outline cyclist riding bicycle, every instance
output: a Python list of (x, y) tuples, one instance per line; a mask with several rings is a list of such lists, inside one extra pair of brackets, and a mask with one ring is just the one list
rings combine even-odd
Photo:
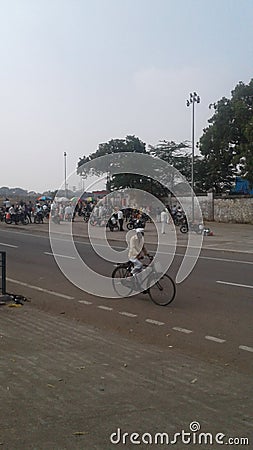
[(144, 229), (142, 228), (138, 228), (135, 230), (136, 234), (131, 237), (129, 245), (129, 250), (128, 257), (129, 259), (134, 265), (132, 269), (132, 274), (134, 275), (142, 271), (143, 265), (141, 261), (141, 260), (145, 256), (149, 256), (149, 255), (146, 248), (144, 244)]

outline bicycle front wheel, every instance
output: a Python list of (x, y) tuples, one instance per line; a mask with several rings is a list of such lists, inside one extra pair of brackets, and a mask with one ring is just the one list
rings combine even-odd
[(148, 292), (151, 299), (154, 303), (160, 306), (165, 306), (169, 304), (174, 300), (176, 293), (176, 288), (175, 283), (172, 278), (168, 275), (164, 274), (159, 281), (157, 281), (154, 285), (149, 288)]
[[(112, 277), (113, 287), (116, 294), (120, 297), (126, 297), (130, 295), (133, 291), (133, 289), (131, 281), (131, 273), (128, 266), (124, 264), (117, 266), (112, 273)], [(130, 282), (124, 284), (124, 280), (128, 280), (129, 278)]]

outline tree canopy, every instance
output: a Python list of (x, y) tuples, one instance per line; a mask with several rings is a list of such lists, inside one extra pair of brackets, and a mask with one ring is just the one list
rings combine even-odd
[[(107, 155), (115, 154), (119, 154), (118, 162), (122, 162), (120, 154), (130, 152), (147, 154), (153, 157), (152, 169), (156, 169), (161, 181), (164, 175), (166, 182), (166, 186), (170, 185), (172, 188), (176, 184), (181, 181), (180, 177), (176, 179), (175, 174), (166, 172), (166, 174), (161, 172), (161, 167), (158, 163), (158, 158), (164, 160), (183, 174), (188, 179), (190, 178), (191, 162), (190, 156), (186, 152), (189, 146), (187, 142), (177, 143), (173, 141), (161, 141), (155, 146), (150, 146), (146, 151), (146, 144), (138, 138), (134, 136), (126, 136), (126, 139), (113, 139), (106, 143), (100, 144), (97, 151), (91, 154), (87, 157), (80, 158), (77, 171), (83, 176), (87, 176), (93, 174), (99, 175), (103, 173), (107, 173), (107, 189), (111, 191), (128, 188), (140, 189), (150, 193), (160, 198), (167, 196), (169, 191), (162, 183), (147, 176), (130, 173), (116, 174), (112, 174), (113, 171), (111, 167), (108, 167), (108, 160), (101, 159), (94, 170), (92, 165), (84, 163), (89, 163), (96, 158)], [(117, 167), (117, 160), (112, 164)]]
[(114, 153), (131, 152), (142, 153), (146, 153), (146, 144), (137, 137), (133, 135), (127, 135), (125, 139), (112, 139), (108, 142), (99, 144), (98, 149), (93, 153), (88, 156), (84, 156), (80, 158), (78, 163), (77, 172), (81, 175), (86, 176), (87, 174), (85, 168), (82, 167), (84, 164), (97, 158), (101, 156), (108, 155)]
[(210, 125), (204, 129), (199, 146), (200, 151), (203, 156), (203, 165), (206, 175), (205, 190), (212, 188), (217, 192), (221, 192), (230, 188), (234, 180), (235, 174), (239, 174), (243, 177), (247, 178), (252, 185), (253, 183), (253, 78), (247, 86), (240, 81), (231, 93), (231, 99), (223, 98), (210, 106), (214, 108), (214, 114), (208, 121)]
[[(209, 126), (204, 129), (199, 144), (200, 155), (194, 157), (194, 189), (196, 193), (203, 192), (213, 189), (217, 193), (228, 191), (235, 180), (235, 174), (246, 178), (252, 187), (253, 183), (253, 78), (248, 85), (240, 81), (231, 93), (231, 99), (224, 97), (209, 106), (214, 108), (214, 115), (208, 120)], [(77, 173), (85, 177), (94, 174), (99, 175), (108, 173), (107, 186), (109, 190), (123, 189), (127, 187), (145, 190), (159, 197), (166, 195), (167, 191), (157, 182), (146, 176), (139, 177), (136, 173), (115, 174), (108, 166), (108, 159), (101, 159), (94, 170), (92, 164), (86, 164), (101, 156), (119, 154), (118, 158), (114, 159), (113, 165), (122, 164), (124, 152), (130, 152), (148, 154), (154, 158), (154, 164), (159, 158), (167, 162), (176, 169), (190, 182), (191, 178), (191, 154), (188, 141), (177, 143), (173, 141), (161, 140), (157, 145), (146, 148), (146, 144), (137, 137), (129, 134), (125, 139), (112, 139), (105, 143), (101, 143), (96, 151), (79, 159)], [(176, 174), (171, 171), (170, 175), (166, 177), (167, 185), (173, 186), (179, 182)]]

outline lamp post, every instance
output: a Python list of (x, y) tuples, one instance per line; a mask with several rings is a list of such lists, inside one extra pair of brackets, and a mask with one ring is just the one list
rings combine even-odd
[(85, 178), (82, 176), (81, 180), (82, 178), (82, 195), (84, 193), (85, 185)]
[(195, 145), (194, 141), (195, 125), (195, 112), (194, 107), (195, 103), (200, 103), (200, 99), (199, 95), (195, 92), (191, 93), (190, 92), (190, 96), (186, 103), (188, 107), (192, 105), (192, 155), (191, 174), (191, 178), (192, 198), (192, 221), (194, 221), (194, 151)]
[(67, 167), (66, 162), (67, 154), (68, 153), (64, 152), (64, 172), (65, 188), (65, 196), (67, 199)]

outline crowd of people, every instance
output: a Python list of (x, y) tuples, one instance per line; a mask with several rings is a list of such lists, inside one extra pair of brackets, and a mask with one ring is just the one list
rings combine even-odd
[(49, 200), (43, 201), (20, 201), (13, 204), (7, 197), (0, 208), (0, 218), (2, 221), (6, 217), (10, 218), (11, 222), (17, 224), (24, 220), (28, 223), (43, 223), (44, 219), (48, 219), (50, 215), (58, 224), (62, 221), (74, 221), (77, 216), (81, 217), (86, 221), (90, 221), (93, 226), (108, 226), (111, 231), (116, 228), (124, 232), (124, 223), (132, 222), (134, 228), (141, 227), (152, 217), (156, 218), (156, 222), (164, 223), (169, 221), (172, 216), (173, 221), (179, 219), (183, 213), (180, 207), (173, 205), (170, 210), (169, 206), (162, 208), (157, 207), (153, 209), (147, 206), (141, 208), (123, 207), (115, 207), (110, 202), (94, 201), (89, 202), (80, 200), (75, 204), (68, 202), (62, 203)]
[(0, 220), (2, 221), (5, 219), (11, 223), (19, 224), (19, 222), (34, 223), (43, 223), (44, 219), (49, 219), (50, 213), (52, 217), (58, 217), (60, 221), (74, 220), (77, 211), (81, 208), (80, 203), (76, 207), (71, 204), (71, 202), (63, 204), (64, 203), (56, 203), (50, 200), (44, 201), (36, 201), (34, 202), (30, 201), (26, 202), (22, 200), (18, 202), (12, 203), (7, 197), (0, 208)]

